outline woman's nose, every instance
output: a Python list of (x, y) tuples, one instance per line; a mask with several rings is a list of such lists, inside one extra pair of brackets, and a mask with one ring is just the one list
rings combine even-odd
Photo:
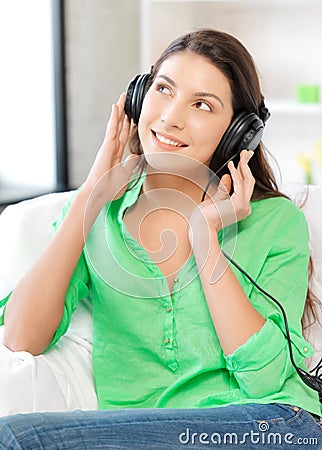
[(164, 124), (165, 125), (169, 127), (175, 127), (180, 129), (184, 128), (185, 123), (184, 116), (183, 108), (179, 101), (174, 101), (174, 100), (169, 104), (167, 105), (163, 111), (161, 116), (161, 120)]

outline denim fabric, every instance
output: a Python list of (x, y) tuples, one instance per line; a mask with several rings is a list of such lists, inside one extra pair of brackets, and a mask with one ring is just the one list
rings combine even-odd
[(269, 405), (250, 404), (243, 406), (232, 405), (218, 408), (192, 409), (134, 409), (107, 411), (80, 411), (57, 413), (39, 413), (9, 416), (0, 419), (0, 448), (7, 450), (23, 449), (28, 450), (101, 449), (157, 450), (214, 448), (221, 449), (231, 449), (240, 448), (251, 450), (268, 448), (289, 449), (322, 449), (322, 426), (308, 413), (298, 408), (281, 404)]

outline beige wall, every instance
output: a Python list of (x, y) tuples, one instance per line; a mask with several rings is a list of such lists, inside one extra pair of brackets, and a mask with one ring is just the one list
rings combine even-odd
[(66, 0), (66, 43), (67, 77), (67, 101), (70, 184), (75, 188), (83, 182), (94, 159), (103, 138), (107, 119), (108, 119), (112, 103), (116, 101), (120, 93), (126, 89), (128, 82), (139, 70), (139, 0)]

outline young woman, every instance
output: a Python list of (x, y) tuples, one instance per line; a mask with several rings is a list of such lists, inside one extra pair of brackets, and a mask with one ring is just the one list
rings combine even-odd
[[(144, 449), (215, 446), (222, 448), (229, 444), (250, 449), (276, 441), (281, 448), (304, 444), (310, 439), (314, 449), (322, 442), (318, 393), (304, 383), (291, 363), (282, 312), (276, 304), (253, 285), (246, 276), (229, 263), (230, 256), (263, 288), (282, 303), (287, 315), (295, 363), (305, 370), (304, 359), (314, 352), (302, 335), (301, 323), (308, 286), (308, 229), (302, 212), (278, 191), (259, 138), (268, 115), (252, 58), (240, 42), (230, 35), (210, 29), (203, 29), (182, 36), (169, 45), (155, 64), (142, 93), (131, 87), (126, 106), (135, 123), (130, 136), (130, 121), (124, 110), (125, 94), (113, 106), (104, 141), (86, 180), (63, 211), (52, 240), (32, 269), (8, 298), (5, 313), (5, 344), (12, 350), (26, 350), (36, 355), (53, 346), (66, 331), (78, 301), (90, 294), (93, 302), (93, 364), (100, 411), (34, 414), (8, 417), (0, 420), (0, 440), (4, 448), (119, 448)], [(125, 147), (128, 142), (132, 154), (122, 163)]]

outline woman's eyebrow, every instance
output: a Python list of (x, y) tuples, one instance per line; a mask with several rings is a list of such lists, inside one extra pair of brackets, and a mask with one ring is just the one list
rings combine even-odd
[(217, 100), (221, 105), (224, 109), (224, 105), (222, 101), (219, 96), (216, 95), (211, 93), (205, 92), (196, 92), (194, 95), (198, 97), (211, 97)]
[(176, 83), (170, 78), (168, 76), (160, 74), (161, 75), (159, 75), (155, 78), (162, 78), (164, 79), (170, 84), (174, 87), (177, 87)]
[[(200, 97), (209, 97), (213, 98), (218, 101), (221, 105), (223, 108), (224, 106), (223, 102), (220, 97), (212, 93), (206, 92), (197, 92), (193, 94), (195, 95), (193, 96)], [(160, 74), (155, 78), (162, 78), (165, 80), (174, 87), (177, 87), (176, 83), (170, 78), (168, 76)]]

